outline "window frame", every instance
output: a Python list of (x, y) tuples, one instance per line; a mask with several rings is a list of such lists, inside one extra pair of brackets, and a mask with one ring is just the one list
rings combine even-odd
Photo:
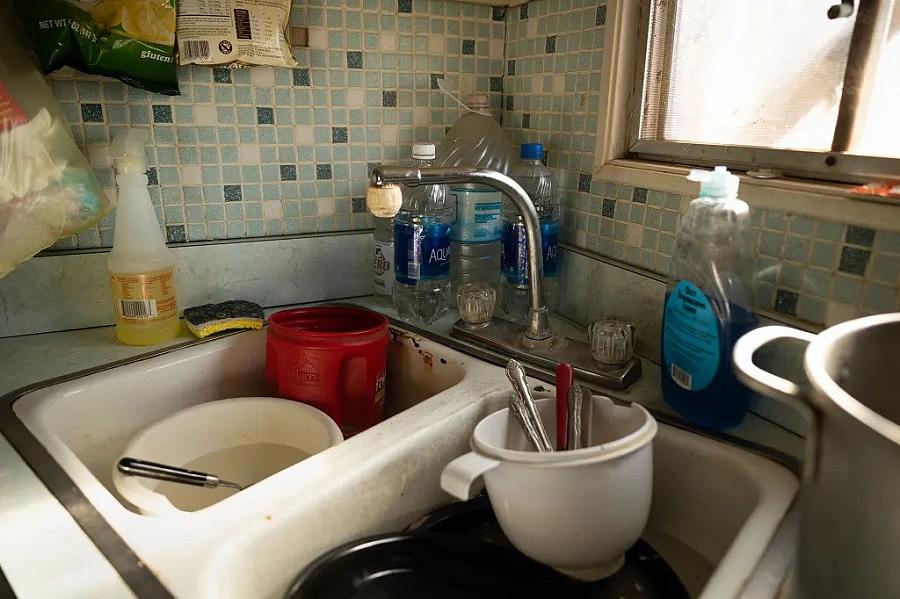
[[(600, 97), (600, 106), (596, 139), (593, 176), (611, 182), (688, 195), (696, 192), (696, 185), (684, 179), (689, 170), (699, 165), (723, 164), (722, 158), (703, 155), (701, 144), (693, 144), (698, 150), (692, 155), (686, 147), (683, 156), (672, 156), (666, 148), (648, 145), (637, 155), (630, 146), (635, 124), (635, 104), (640, 106), (643, 87), (643, 64), (646, 53), (650, 0), (608, 0)], [(816, 167), (832, 153), (773, 150), (794, 154), (799, 160), (798, 173), (805, 173), (807, 178), (782, 176), (764, 179), (738, 173), (741, 179), (741, 197), (754, 206), (900, 232), (900, 205), (897, 201), (850, 194), (851, 184), (824, 178)], [(855, 158), (870, 162), (870, 170), (895, 179), (900, 175), (900, 160), (837, 154), (841, 159), (838, 164), (854, 167)], [(758, 166), (765, 167), (758, 156), (740, 154), (759, 149), (734, 146), (720, 146), (725, 152), (726, 164), (739, 170), (755, 161)]]
[[(840, 111), (833, 135), (833, 144), (831, 150), (807, 151), (756, 146), (743, 146), (646, 139), (640, 139), (641, 128), (645, 125), (643, 110), (646, 104), (648, 67), (647, 62), (647, 49), (650, 42), (651, 19), (655, 17), (654, 27), (662, 26), (668, 47), (664, 55), (668, 63), (672, 56), (674, 10), (664, 10), (662, 15), (650, 15), (653, 0), (638, 0), (639, 11), (638, 34), (638, 53), (636, 57), (631, 109), (629, 116), (629, 155), (642, 159), (710, 166), (723, 163), (740, 170), (761, 169), (773, 169), (791, 176), (832, 181), (858, 183), (879, 179), (896, 178), (900, 172), (900, 159), (857, 155), (836, 151), (836, 147), (846, 147), (850, 130), (857, 116), (856, 104), (848, 102), (850, 93), (841, 98)], [(866, 67), (867, 47), (861, 50), (851, 46), (845, 79), (845, 88), (852, 84), (855, 89), (859, 87), (858, 79), (863, 79), (871, 85), (871, 78), (863, 77)], [(869, 41), (874, 33), (873, 27), (863, 27), (860, 23), (868, 23), (877, 17), (877, 9), (873, 15), (872, 7), (879, 7), (878, 1), (870, 3), (861, 3), (856, 8), (861, 19), (854, 29), (851, 44), (860, 44), (859, 37)], [(656, 0), (657, 5), (677, 4), (678, 0)], [(665, 90), (657, 89), (651, 93), (662, 95)]]

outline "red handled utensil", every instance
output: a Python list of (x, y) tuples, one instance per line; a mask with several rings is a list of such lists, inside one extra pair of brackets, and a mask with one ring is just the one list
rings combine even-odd
[(574, 380), (574, 371), (572, 366), (567, 363), (560, 363), (556, 370), (556, 448), (560, 451), (566, 450), (567, 446), (567, 432), (568, 400), (569, 390), (573, 384)]

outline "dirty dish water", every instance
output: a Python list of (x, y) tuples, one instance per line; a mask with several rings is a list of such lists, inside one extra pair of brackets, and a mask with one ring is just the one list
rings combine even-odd
[[(190, 470), (215, 473), (220, 478), (236, 482), (245, 488), (308, 458), (310, 454), (290, 446), (274, 443), (257, 443), (257, 444), (229, 447), (201, 456), (185, 464), (184, 468)], [(194, 487), (172, 482), (161, 482), (153, 490), (166, 496), (175, 507), (184, 511), (196, 511), (210, 506), (238, 492), (237, 489), (225, 487), (209, 488), (199, 491)]]

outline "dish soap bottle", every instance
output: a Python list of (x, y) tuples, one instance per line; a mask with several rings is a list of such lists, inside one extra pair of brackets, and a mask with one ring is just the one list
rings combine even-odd
[(705, 427), (720, 430), (733, 427), (741, 422), (747, 410), (750, 391), (735, 379), (732, 367), (732, 349), (738, 338), (756, 326), (757, 320), (752, 308), (752, 251), (746, 234), (749, 228), (749, 206), (736, 197), (740, 179), (721, 165), (711, 171), (692, 170), (687, 179), (700, 182), (700, 196), (692, 201), (682, 220), (672, 261), (672, 279), (668, 288), (664, 307), (662, 341), (662, 393), (666, 402), (688, 420)]
[(173, 258), (170, 251), (165, 245), (158, 220), (148, 192), (144, 149), (148, 136), (147, 129), (130, 128), (118, 131), (110, 149), (111, 156), (115, 161), (117, 172), (118, 197), (113, 246), (108, 262), (116, 315), (116, 334), (119, 341), (131, 345), (147, 345), (159, 343), (176, 337), (180, 330), (177, 308)]

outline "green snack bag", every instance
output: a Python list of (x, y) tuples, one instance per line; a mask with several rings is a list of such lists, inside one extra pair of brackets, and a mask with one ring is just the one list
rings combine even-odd
[(130, 85), (154, 92), (172, 95), (179, 93), (175, 69), (175, 54), (176, 0), (15, 0), (18, 14), (39, 58), (43, 72), (48, 73), (67, 65), (84, 72), (115, 77)]

